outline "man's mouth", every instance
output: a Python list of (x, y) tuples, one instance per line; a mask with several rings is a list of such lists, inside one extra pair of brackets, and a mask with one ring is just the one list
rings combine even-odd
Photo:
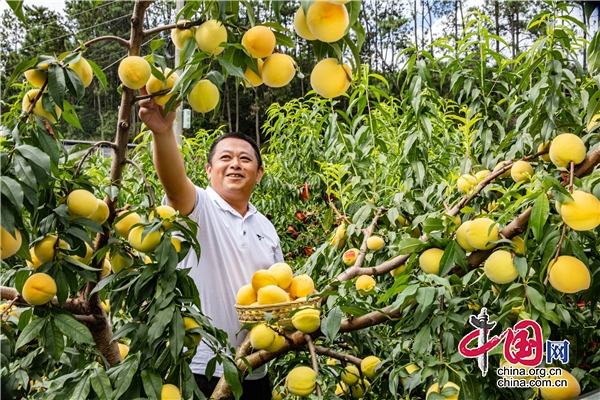
[(228, 176), (226, 177), (239, 178), (244, 178), (244, 176), (239, 174), (229, 174), (225, 176)]

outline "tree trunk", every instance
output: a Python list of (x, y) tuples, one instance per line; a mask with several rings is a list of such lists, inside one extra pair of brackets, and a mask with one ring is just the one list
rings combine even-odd
[[(129, 141), (130, 129), (132, 123), (131, 116), (135, 95), (134, 90), (124, 87), (122, 94), (117, 123), (114, 156), (111, 166), (110, 179), (112, 183), (120, 189), (122, 183), (121, 181), (126, 158), (127, 146)], [(128, 56), (139, 56), (144, 37), (143, 26), (145, 11), (153, 1), (140, 1), (135, 3), (134, 10), (131, 20), (131, 32), (128, 49)], [(104, 321), (100, 323), (100, 334), (92, 332), (98, 348), (103, 354), (111, 366), (121, 361), (116, 341), (111, 343), (112, 335), (109, 322), (104, 313)], [(93, 294), (87, 303), (88, 295), (92, 291), (96, 284), (95, 282), (89, 282), (85, 288), (85, 300), (90, 311), (101, 310), (99, 292)], [(95, 247), (97, 251), (108, 243), (109, 233), (105, 228), (104, 234), (98, 234)], [(109, 221), (113, 222), (116, 203), (107, 198), (110, 214)]]
[(465, 27), (464, 15), (463, 11), (463, 7), (462, 0), (458, 0), (459, 4), (461, 19), (462, 30), (464, 31)]
[(516, 58), (519, 53), (519, 6), (519, 2), (515, 2), (515, 10), (514, 14), (516, 19), (515, 24), (515, 53), (514, 58)]
[(515, 51), (515, 26), (514, 17), (513, 13), (509, 11), (510, 30), (511, 36), (512, 59), (516, 58)]
[(430, 40), (430, 50), (433, 54), (433, 42), (434, 42), (433, 38), (432, 25), (433, 25), (431, 11), (431, 4), (428, 0), (427, 3), (428, 13)]
[(454, 6), (455, 4), (454, 11), (454, 24), (455, 36), (455, 40), (457, 40), (458, 36), (458, 6), (459, 0), (455, 0)]
[(100, 125), (101, 141), (103, 141), (105, 140), (104, 135), (104, 119), (102, 114), (101, 101), (99, 91), (96, 92), (97, 96), (98, 108), (98, 112), (100, 120)]
[(424, 40), (425, 34), (425, 30), (424, 26), (425, 18), (425, 8), (424, 1), (426, 0), (421, 0), (421, 49), (425, 50), (425, 38)]
[[(500, 37), (500, 28), (499, 1), (495, 0), (497, 1), (494, 1), (495, 21), (495, 31), (498, 38)], [(499, 53), (500, 51), (500, 40), (496, 38), (496, 52)]]
[(415, 48), (418, 52), (418, 33), (417, 14), (417, 0), (413, 0), (413, 14), (414, 28), (415, 44)]
[[(585, 3), (581, 2), (581, 10), (583, 17), (582, 21), (584, 25), (583, 33), (583, 37), (586, 42), (587, 40), (587, 35), (588, 23), (589, 19), (585, 17)], [(583, 45), (583, 69), (586, 70), (587, 68), (587, 47)]]
[(229, 130), (231, 133), (232, 129), (232, 125), (231, 114), (230, 103), (229, 88), (228, 81), (229, 80), (225, 79), (225, 99), (226, 105), (225, 103), (227, 118)]
[(258, 93), (256, 93), (255, 98), (254, 113), (255, 111), (255, 128), (256, 142), (259, 148), (260, 148), (260, 139), (259, 118), (259, 114), (260, 106), (258, 100)]
[(236, 85), (236, 97), (235, 95), (236, 114), (235, 131), (238, 132), (239, 132), (239, 86), (241, 85)]

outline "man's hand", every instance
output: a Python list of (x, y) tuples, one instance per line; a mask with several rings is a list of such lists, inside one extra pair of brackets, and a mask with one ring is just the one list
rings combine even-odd
[[(153, 98), (148, 98), (140, 101), (139, 104), (140, 107), (138, 115), (141, 121), (145, 123), (148, 128), (155, 134), (163, 134), (172, 131), (173, 124), (175, 117), (175, 110), (164, 116), (164, 107), (156, 104)], [(145, 87), (139, 89), (140, 95), (147, 95), (148, 93)]]

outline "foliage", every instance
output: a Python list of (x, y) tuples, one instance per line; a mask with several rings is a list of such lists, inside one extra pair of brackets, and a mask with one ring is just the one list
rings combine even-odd
[[(264, 159), (267, 171), (251, 200), (277, 227), (284, 253), (297, 272), (310, 274), (325, 298), (321, 334), (314, 337), (316, 345), (359, 358), (376, 354), (383, 362), (367, 393), (374, 398), (423, 397), (433, 381), (460, 383), (460, 399), (530, 399), (537, 390), (498, 389), (495, 370), (503, 353), (498, 347), (490, 355), (490, 373), (484, 378), (476, 362), (458, 355), (458, 343), (471, 329), (467, 321), (484, 306), (497, 326), (494, 335), (522, 319), (533, 319), (541, 325), (544, 339), (571, 341), (569, 369), (579, 381), (585, 393), (600, 387), (599, 323), (600, 257), (599, 229), (560, 235), (564, 225), (555, 205), (568, 199), (569, 172), (535, 158), (528, 158), (535, 168), (531, 183), (514, 183), (509, 177), (483, 183), (477, 196), (459, 206), (462, 223), (484, 214), (506, 228), (531, 207), (531, 217), (522, 231), (527, 252), (515, 258), (520, 278), (509, 284), (495, 285), (454, 240), (457, 227), (452, 208), (464, 199), (455, 187), (459, 175), (493, 169), (498, 162), (529, 157), (544, 143), (566, 130), (584, 138), (590, 156), (599, 151), (598, 123), (589, 124), (600, 109), (600, 90), (596, 68), (589, 73), (578, 60), (586, 41), (576, 33), (586, 26), (568, 15), (568, 5), (552, 3), (550, 8), (535, 16), (529, 25), (539, 35), (529, 48), (514, 57), (497, 51), (492, 19), (478, 11), (468, 15), (460, 37), (440, 39), (429, 48), (409, 47), (399, 55), (398, 95), (392, 95), (394, 84), (364, 64), (356, 70), (351, 91), (343, 99), (325, 100), (310, 95), (269, 106), (261, 134), (269, 138)], [(152, 143), (149, 131), (135, 136), (136, 147), (127, 156), (143, 170), (146, 183), (132, 164), (126, 167), (119, 183), (111, 180), (111, 162), (79, 146), (66, 148), (50, 135), (41, 117), (29, 122), (17, 119), (25, 86), (14, 84), (20, 95), (4, 100), (10, 107), (2, 119), (2, 227), (19, 229), (25, 240), (16, 256), (2, 261), (3, 285), (21, 288), (31, 271), (26, 264), (31, 244), (52, 231), (72, 245), (65, 257), (39, 267), (59, 280), (58, 304), (32, 308), (23, 306), (20, 317), (8, 316), (2, 328), (2, 388), (22, 397), (107, 398), (157, 397), (159, 384), (175, 383), (189, 399), (195, 387), (187, 364), (193, 351), (183, 351), (183, 316), (191, 316), (201, 323), (199, 331), (216, 349), (227, 350), (227, 340), (199, 311), (198, 296), (185, 271), (174, 268), (185, 253), (175, 253), (167, 231), (149, 265), (136, 254), (134, 268), (101, 280), (85, 293), (106, 253), (128, 251), (124, 240), (115, 235), (98, 251), (89, 267), (71, 258), (83, 254), (93, 235), (111, 229), (83, 219), (69, 220), (64, 197), (74, 188), (86, 188), (117, 202), (117, 208), (130, 204), (145, 217), (162, 194), (152, 163)], [(131, 344), (130, 355), (111, 368), (88, 329), (63, 308), (80, 293), (96, 294), (123, 309), (111, 312), (114, 338)], [(558, 252), (562, 255), (573, 255), (584, 261), (592, 276), (591, 288), (576, 294), (561, 294), (545, 282), (549, 262)], [(239, 47), (230, 44), (224, 58), (230, 65), (201, 53), (190, 54), (180, 88), (185, 93), (192, 81), (218, 65), (212, 76), (215, 80), (239, 79)], [(192, 180), (201, 186), (208, 184), (203, 168), (211, 141), (226, 129), (199, 129), (194, 137), (183, 139), (181, 150)], [(303, 345), (279, 355), (272, 363), (271, 380), (277, 389), (293, 366), (310, 364), (311, 354)], [(344, 249), (363, 247), (365, 272), (342, 264), (342, 250), (328, 245), (332, 233), (339, 224), (346, 224), (348, 237)], [(325, 398), (333, 398), (340, 371), (349, 361), (329, 365), (319, 356), (319, 382)], [(445, 249), (438, 276), (421, 272), (418, 254), (431, 247)], [(575, 186), (600, 197), (600, 176), (598, 170), (572, 179)], [(376, 274), (377, 287), (366, 295), (356, 290), (350, 272)], [(365, 238), (374, 216), (378, 220), (373, 232), (385, 239), (386, 246), (379, 252), (366, 252)], [(393, 314), (381, 324), (352, 329), (344, 328), (361, 317), (381, 314)], [(239, 385), (233, 359), (222, 354), (215, 360), (229, 366), (228, 382), (235, 388)], [(404, 257), (407, 268), (395, 278), (380, 266)], [(76, 78), (66, 88), (65, 106), (81, 96)], [(194, 226), (182, 218), (176, 226), (193, 244)], [(158, 65), (166, 62), (158, 41), (151, 57)], [(513, 249), (509, 236), (498, 241), (498, 248)], [(158, 230), (160, 221), (147, 221), (148, 230)], [(409, 375), (406, 365), (417, 364), (420, 370)], [(224, 11), (216, 2), (206, 12)]]

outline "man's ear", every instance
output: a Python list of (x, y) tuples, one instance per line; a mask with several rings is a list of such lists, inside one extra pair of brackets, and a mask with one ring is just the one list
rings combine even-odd
[(259, 167), (256, 180), (256, 183), (259, 183), (261, 180), (263, 176), (264, 172), (264, 167), (262, 166), (260, 167)]
[(211, 163), (206, 163), (205, 167), (208, 179), (210, 180), (211, 179), (212, 167), (210, 164)]

